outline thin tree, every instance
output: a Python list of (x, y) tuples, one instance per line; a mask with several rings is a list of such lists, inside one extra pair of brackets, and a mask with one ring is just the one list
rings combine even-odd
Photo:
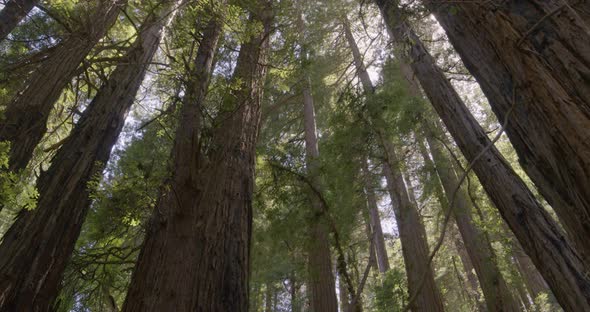
[(525, 0), (483, 4), (467, 3), (453, 4), (434, 1), (425, 2), (437, 18), (467, 68), (477, 80), (499, 120), (510, 118), (505, 130), (519, 157), (520, 164), (555, 211), (569, 236), (586, 263), (590, 265), (590, 173), (590, 84), (588, 80), (590, 69), (590, 5), (587, 0), (569, 5), (570, 1), (544, 1)]
[(458, 178), (454, 170), (453, 164), (444, 151), (442, 144), (439, 140), (444, 140), (444, 134), (438, 124), (433, 125), (429, 124), (424, 130), (427, 141), (430, 148), (431, 160), (427, 152), (423, 157), (426, 164), (434, 168), (446, 195), (446, 201), (441, 204), (449, 209), (448, 203), (452, 200), (453, 193), (456, 192), (452, 212), (466, 249), (479, 280), (487, 307), (489, 311), (520, 311), (520, 307), (510, 291), (497, 263), (491, 244), (486, 235), (477, 225), (473, 217), (473, 210), (465, 188), (460, 187)]
[[(387, 182), (387, 186), (398, 226), (408, 281), (408, 287), (411, 294), (417, 293), (417, 297), (412, 304), (412, 309), (416, 311), (444, 311), (442, 298), (434, 279), (434, 273), (428, 261), (429, 250), (427, 240), (426, 231), (418, 213), (416, 203), (410, 199), (400, 168), (400, 161), (392, 143), (385, 133), (384, 122), (380, 116), (370, 112), (370, 120), (384, 154), (383, 171)], [(347, 40), (352, 52), (358, 75), (366, 94), (370, 96), (376, 91), (374, 87), (362, 60), (362, 56), (352, 34), (348, 20), (344, 18), (342, 23)]]
[(9, 170), (17, 171), (26, 167), (33, 155), (33, 151), (47, 131), (47, 122), (51, 111), (63, 90), (76, 74), (81, 63), (91, 50), (115, 22), (120, 11), (125, 6), (126, 0), (100, 0), (94, 5), (89, 5), (85, 2), (78, 4), (78, 9), (84, 12), (76, 28), (61, 42), (51, 52), (36, 71), (32, 72), (24, 88), (8, 104), (0, 121), (0, 141), (7, 141), (11, 143), (9, 155)]
[(24, 210), (20, 212), (15, 222), (4, 236), (0, 248), (0, 311), (50, 311), (57, 295), (63, 272), (72, 253), (90, 204), (90, 194), (92, 186), (98, 183), (97, 179), (109, 158), (111, 150), (119, 135), (130, 107), (140, 86), (149, 63), (158, 47), (164, 25), (173, 16), (169, 13), (173, 2), (167, 2), (154, 9), (141, 27), (137, 38), (126, 54), (127, 62), (118, 66), (85, 111), (69, 137), (56, 154), (48, 171), (42, 173), (37, 182), (39, 195), (37, 207), (33, 210)]
[[(318, 311), (334, 312), (338, 311), (338, 300), (336, 294), (334, 272), (333, 274), (328, 230), (322, 217), (325, 212), (320, 199), (310, 191), (309, 198), (311, 203), (313, 216), (310, 221), (308, 251), (309, 284), (311, 296), (311, 310)], [(306, 30), (301, 12), (298, 17), (297, 24), (300, 35), (301, 57), (301, 69), (303, 73), (303, 78), (301, 84), (301, 90), (303, 97), (303, 113), (305, 148), (306, 152), (305, 156), (307, 175), (316, 190), (322, 190), (319, 163), (319, 154), (314, 101), (312, 91), (309, 64), (309, 58), (305, 32)]]
[[(313, 209), (313, 213), (316, 217), (311, 220), (310, 231), (310, 238), (308, 250), (309, 255), (310, 287), (312, 299), (311, 304), (313, 311), (319, 311), (334, 312), (338, 311), (338, 306), (335, 289), (335, 281), (332, 266), (328, 231), (321, 217), (324, 213), (320, 199), (313, 194), (310, 194), (310, 198)], [(304, 126), (307, 172), (316, 189), (321, 189), (318, 163), (319, 159), (318, 139), (317, 139), (314, 103), (309, 75), (305, 72), (302, 89), (303, 95)]]
[(474, 170), (486, 192), (523, 247), (545, 279), (563, 308), (568, 311), (590, 310), (590, 279), (585, 275), (586, 270), (580, 257), (570, 244), (557, 225), (495, 147), (483, 129), (477, 122), (418, 37), (402, 18), (395, 1), (377, 0), (376, 3), (380, 8), (388, 29), (398, 50), (398, 57), (410, 65), (428, 98), (470, 164), (469, 168)]
[(374, 247), (375, 245), (374, 251), (377, 261), (378, 269), (381, 274), (385, 274), (390, 268), (389, 260), (386, 248), (377, 201), (375, 190), (377, 186), (374, 178), (370, 173), (367, 162), (365, 160), (362, 164), (363, 177), (365, 186), (364, 189), (367, 200), (368, 211), (370, 223), (370, 238), (375, 240)]
[(19, 23), (34, 7), (40, 0), (11, 0), (6, 3), (4, 7), (0, 12), (0, 41), (4, 40), (14, 29)]
[(232, 79), (238, 85), (226, 94), (220, 111), (214, 122), (212, 138), (206, 155), (197, 146), (199, 130), (194, 126), (198, 119), (195, 115), (203, 101), (211, 68), (212, 55), (219, 21), (210, 23), (199, 50), (199, 79), (196, 83), (194, 102), (185, 104), (173, 151), (174, 161), (174, 175), (163, 187), (148, 230), (122, 311), (248, 311), (249, 256), (252, 220), (252, 201), (255, 152), (260, 116), (260, 106), (266, 72), (273, 13), (271, 2), (261, 0), (254, 3), (249, 23), (264, 26), (250, 35), (249, 40), (242, 44)]

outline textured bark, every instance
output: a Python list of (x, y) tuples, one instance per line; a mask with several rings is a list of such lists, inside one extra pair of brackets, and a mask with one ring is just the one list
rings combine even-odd
[(11, 0), (6, 3), (4, 7), (0, 12), (0, 41), (4, 40), (13, 30), (19, 23), (33, 8), (40, 0)]
[[(410, 307), (412, 311), (444, 311), (443, 306), (442, 299), (434, 279), (434, 273), (431, 267), (428, 263), (429, 252), (425, 228), (420, 219), (415, 203), (411, 202), (400, 170), (398, 167), (398, 159), (392, 146), (386, 146), (386, 161), (384, 162), (383, 169), (395, 214), (401, 242), (408, 281), (408, 288), (410, 296), (419, 293)], [(423, 283), (422, 287), (419, 289), (421, 283)]]
[(269, 40), (273, 18), (271, 4), (262, 0), (251, 14), (250, 23), (260, 23), (263, 27), (242, 44), (232, 80), (242, 84), (227, 94), (218, 116), (215, 121), (211, 140), (206, 156), (198, 148), (198, 133), (196, 113), (204, 98), (215, 45), (213, 32), (219, 32), (217, 23), (209, 24), (208, 29), (211, 33), (205, 35), (200, 47), (196, 67), (200, 72), (195, 97), (197, 101), (184, 106), (182, 119), (173, 148), (174, 175), (163, 187), (148, 230), (122, 311), (175, 311), (179, 312), (198, 311), (248, 311), (249, 254), (252, 220), (252, 201), (255, 152), (260, 116), (260, 104), (263, 93), (263, 84), (267, 69), (266, 64), (269, 51)]
[(364, 161), (362, 169), (365, 181), (365, 191), (367, 199), (367, 203), (371, 228), (371, 235), (373, 235), (374, 242), (374, 246), (379, 272), (384, 273), (390, 269), (390, 266), (384, 237), (377, 202), (377, 198), (375, 192), (375, 182), (368, 169), (367, 163)]
[(126, 54), (129, 62), (116, 68), (107, 82), (103, 85), (74, 128), (71, 134), (53, 159), (48, 171), (42, 173), (37, 182), (39, 196), (37, 208), (30, 211), (24, 210), (20, 212), (18, 218), (3, 238), (0, 248), (0, 311), (50, 311), (58, 292), (62, 274), (73, 250), (90, 204), (88, 183), (95, 180), (108, 160), (111, 150), (122, 128), (128, 112), (143, 79), (148, 63), (157, 49), (164, 23), (159, 15), (155, 15), (147, 20), (142, 27), (138, 38)]
[(476, 272), (483, 292), (487, 307), (489, 311), (519, 311), (520, 307), (508, 288), (507, 284), (500, 271), (491, 245), (483, 231), (478, 228), (473, 217), (472, 207), (466, 189), (459, 186), (459, 180), (453, 168), (453, 164), (444, 151), (442, 145), (438, 140), (445, 137), (442, 130), (438, 125), (425, 130), (425, 134), (433, 159), (435, 168), (449, 202), (452, 200), (452, 196), (455, 195), (452, 209), (452, 213), (474, 268)]
[(506, 132), (518, 155), (521, 165), (553, 208), (586, 264), (590, 266), (590, 174), (590, 30), (587, 25), (590, 20), (590, 1), (522, 0), (518, 1), (491, 2), (484, 4), (437, 4), (433, 2), (428, 5), (446, 31), (451, 42), (461, 57), (465, 65), (478, 81), (499, 120), (503, 120), (510, 114)]
[(585, 274), (583, 262), (549, 215), (495, 147), (490, 147), (491, 142), (485, 132), (473, 117), (420, 40), (404, 22), (396, 23), (397, 9), (392, 1), (377, 0), (389, 30), (400, 49), (402, 59), (410, 60), (411, 68), (418, 79), (431, 103), (441, 118), (467, 160), (473, 163), (473, 168), (486, 192), (523, 247), (547, 282), (563, 308), (569, 311), (581, 311), (590, 310), (590, 280)]
[[(91, 50), (115, 22), (120, 11), (127, 1), (101, 0), (80, 23), (78, 28), (56, 46), (52, 52), (32, 74), (23, 89), (8, 104), (4, 113), (4, 117), (0, 122), (0, 141), (7, 141), (11, 143), (11, 147), (9, 155), (9, 169), (15, 171), (25, 168), (30, 160), (36, 147), (47, 131), (47, 121), (53, 107), (63, 90), (76, 74), (81, 63)], [(87, 2), (79, 5), (88, 6)]]

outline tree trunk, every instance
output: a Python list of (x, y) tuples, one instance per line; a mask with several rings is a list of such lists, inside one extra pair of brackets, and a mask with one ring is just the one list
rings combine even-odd
[(473, 218), (472, 207), (465, 189), (459, 186), (459, 180), (455, 172), (451, 161), (444, 152), (442, 144), (438, 140), (445, 137), (440, 128), (435, 125), (434, 129), (425, 129), (425, 134), (434, 162), (434, 166), (446, 194), (448, 201), (446, 205), (454, 198), (452, 214), (456, 221), (460, 233), (471, 261), (479, 279), (486, 303), (489, 311), (519, 311), (520, 307), (510, 291), (496, 262), (496, 258), (491, 245), (484, 232), (478, 228)]
[[(312, 311), (316, 312), (323, 311), (338, 311), (334, 277), (332, 269), (329, 237), (327, 229), (321, 218), (324, 212), (319, 198), (310, 193), (314, 217), (311, 221), (309, 255), (310, 284), (312, 299)], [(310, 85), (309, 77), (307, 77), (303, 87), (304, 107), (304, 125), (307, 166), (308, 173), (313, 183), (317, 186), (319, 185), (318, 166), (317, 162), (319, 154), (316, 129), (314, 105)]]
[[(335, 280), (332, 268), (329, 237), (327, 228), (322, 219), (324, 212), (321, 201), (315, 195), (310, 193), (310, 198), (313, 216), (311, 220), (310, 229), (310, 237), (308, 249), (309, 262), (308, 260), (311, 297), (311, 310), (315, 312), (338, 312), (338, 303), (335, 288)], [(306, 64), (305, 39), (304, 33), (305, 29), (303, 20), (300, 13), (298, 22), (298, 26), (302, 36), (302, 43), (304, 52), (302, 52), (303, 76), (302, 90), (303, 96), (303, 110), (307, 173), (311, 181), (317, 189), (321, 189), (321, 185), (319, 167), (319, 154), (317, 134), (314, 103), (309, 72)]]
[(482, 312), (487, 311), (486, 305), (482, 303), (478, 287), (479, 285), (477, 277), (474, 273), (474, 268), (469, 257), (469, 255), (463, 242), (459, 237), (453, 238), (453, 242), (461, 261), (466, 277), (465, 283), (469, 290), (468, 291), (469, 295), (477, 308), (477, 310)]
[(417, 77), (430, 101), (454, 138), (467, 160), (471, 162), (474, 170), (486, 192), (525, 250), (550, 286), (563, 308), (570, 311), (590, 310), (590, 282), (585, 273), (583, 262), (549, 215), (495, 147), (481, 127), (476, 121), (417, 36), (413, 32), (405, 22), (396, 23), (397, 7), (391, 6), (394, 2), (385, 0), (376, 0), (384, 16), (388, 29), (400, 48), (405, 47), (404, 51), (410, 62), (413, 71)]
[(4, 7), (0, 12), (0, 41), (4, 40), (13, 30), (19, 23), (33, 8), (40, 0), (11, 0), (6, 3)]
[[(202, 155), (196, 144), (198, 135), (193, 113), (197, 111), (204, 98), (216, 40), (212, 40), (213, 35), (205, 35), (200, 47), (196, 68), (202, 70), (195, 97), (197, 101), (183, 108), (183, 115), (173, 150), (174, 175), (163, 187), (148, 230), (122, 311), (176, 311), (180, 312), (197, 311), (248, 311), (249, 252), (251, 235), (253, 178), (255, 162), (255, 148), (258, 132), (263, 85), (267, 69), (266, 64), (269, 51), (269, 40), (273, 18), (270, 2), (260, 1), (251, 13), (250, 23), (260, 23), (263, 27), (257, 32), (252, 34), (248, 42), (242, 44), (232, 79), (241, 85), (227, 94), (213, 127), (213, 132), (207, 156)], [(218, 27), (209, 23), (208, 30)]]
[(352, 53), (355, 66), (357, 73), (366, 94), (373, 94), (375, 90), (369, 75), (367, 71), (361, 54), (355, 39), (350, 28), (350, 24), (345, 15), (342, 19), (342, 22), (344, 33)]
[(380, 273), (386, 273), (390, 268), (390, 266), (384, 237), (382, 229), (378, 206), (377, 203), (377, 198), (375, 192), (375, 183), (374, 179), (370, 173), (366, 162), (363, 162), (362, 167), (365, 183), (365, 191), (367, 199), (371, 229), (371, 235), (373, 235), (375, 250), (378, 267)]
[(522, 0), (480, 4), (435, 4), (431, 2), (428, 6), (436, 16), (468, 69), (478, 81), (499, 120), (510, 119), (506, 131), (518, 155), (523, 168), (555, 211), (586, 264), (590, 265), (590, 173), (590, 30), (587, 25), (590, 20), (590, 1), (546, 1)]
[(57, 295), (63, 272), (73, 250), (90, 204), (89, 194), (104, 166), (108, 162), (111, 150), (119, 135), (130, 107), (141, 84), (149, 62), (157, 49), (163, 27), (162, 16), (155, 14), (146, 21), (142, 27), (138, 38), (125, 55), (130, 62), (117, 67), (84, 112), (71, 134), (53, 159), (51, 167), (39, 177), (37, 184), (39, 195), (37, 209), (21, 211), (16, 221), (3, 238), (0, 248), (0, 311), (49, 311)]
[(383, 169), (387, 181), (387, 185), (391, 198), (392, 204), (395, 214), (401, 242), (408, 281), (409, 294), (412, 296), (418, 295), (410, 307), (412, 311), (444, 311), (441, 296), (435, 282), (433, 270), (428, 263), (429, 252), (425, 228), (420, 219), (415, 203), (411, 202), (405, 186), (401, 172), (398, 167), (398, 159), (392, 147), (386, 148), (386, 161), (384, 162)]
[(550, 298), (552, 295), (551, 290), (549, 289), (547, 284), (541, 275), (537, 270), (529, 257), (525, 253), (521, 246), (516, 242), (514, 242), (513, 250), (514, 256), (517, 262), (518, 269), (522, 274), (524, 281), (533, 299), (535, 299), (543, 293), (547, 294)]
[[(398, 160), (394, 148), (382, 129), (383, 123), (379, 116), (370, 115), (385, 155), (383, 170), (387, 180), (388, 189), (390, 194), (400, 236), (408, 280), (410, 297), (417, 293), (418, 294), (411, 306), (412, 311), (444, 311), (441, 296), (434, 280), (433, 270), (427, 262), (429, 254), (426, 232), (422, 223), (414, 202), (410, 200), (401, 172), (398, 166)], [(351, 49), (356, 68), (366, 94), (370, 95), (374, 93), (374, 88), (364, 65), (360, 52), (352, 34), (348, 21), (344, 19), (343, 26), (347, 40)]]
[[(91, 50), (115, 22), (120, 11), (127, 1), (100, 0), (93, 9), (93, 13), (91, 8), (85, 20), (81, 21), (79, 28), (62, 41), (43, 62), (39, 68), (33, 72), (26, 83), (26, 87), (15, 96), (8, 104), (0, 123), (0, 141), (7, 141), (11, 143), (11, 148), (9, 154), (9, 170), (16, 171), (25, 168), (32, 157), (36, 147), (47, 131), (47, 121), (53, 107), (63, 90), (76, 74), (81, 63)], [(87, 2), (79, 5), (88, 6)]]
[[(486, 306), (481, 304), (480, 295), (478, 290), (479, 286), (478, 278), (474, 273), (474, 268), (464, 243), (456, 229), (456, 221), (452, 218), (449, 228), (454, 245), (461, 260), (467, 279), (466, 284), (469, 289), (469, 293), (476, 304), (479, 311), (487, 311)], [(428, 149), (420, 137), (418, 141), (418, 146), (426, 167), (431, 174), (433, 174), (431, 183), (435, 183), (435, 195), (444, 212), (448, 209), (448, 200), (445, 196), (439, 177), (436, 171), (437, 168), (431, 158)], [(416, 85), (415, 88), (414, 96), (421, 96)]]
[[(366, 210), (363, 214), (364, 220), (367, 237), (368, 242), (371, 242), (373, 238), (373, 231), (371, 227), (371, 223), (369, 213), (369, 207), (367, 202)], [(369, 257), (372, 257), (372, 259), (377, 259), (376, 252), (376, 248), (373, 246), (369, 245), (370, 250), (369, 251)], [(376, 272), (380, 272), (377, 260), (375, 260), (370, 263), (372, 269)]]

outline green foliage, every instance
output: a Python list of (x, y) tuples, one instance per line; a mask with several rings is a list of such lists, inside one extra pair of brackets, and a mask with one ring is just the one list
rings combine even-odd
[(386, 272), (385, 276), (380, 276), (376, 281), (377, 285), (375, 287), (375, 312), (396, 311), (401, 311), (407, 302), (407, 291), (405, 271), (395, 268)]
[(12, 172), (8, 170), (9, 166), (9, 158), (10, 142), (0, 142), (0, 207), (16, 211), (20, 209), (35, 209), (38, 196), (38, 192), (32, 183), (27, 179), (25, 174)]

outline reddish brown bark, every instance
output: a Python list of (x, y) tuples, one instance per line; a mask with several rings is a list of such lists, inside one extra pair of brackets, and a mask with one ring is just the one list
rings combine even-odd
[(33, 8), (39, 1), (37, 0), (11, 0), (6, 3), (4, 7), (0, 12), (0, 41), (4, 40), (8, 36), (18, 24)]
[(475, 4), (471, 3), (451, 4), (429, 2), (428, 6), (436, 16), (465, 65), (478, 81), (499, 120), (503, 120), (510, 114), (506, 132), (518, 155), (521, 165), (544, 196), (554, 209), (572, 241), (588, 266), (590, 266), (590, 174), (590, 27), (590, 1), (550, 1), (522, 0)]
[(157, 49), (165, 20), (161, 15), (153, 14), (142, 26), (138, 38), (125, 55), (131, 61), (117, 67), (84, 112), (71, 134), (53, 159), (52, 164), (48, 171), (42, 173), (37, 182), (39, 196), (37, 208), (30, 211), (22, 210), (14, 224), (5, 235), (0, 246), (0, 311), (52, 311), (52, 305), (58, 293), (62, 275), (73, 250), (90, 204), (89, 190), (89, 182), (94, 181), (109, 158), (111, 150), (122, 128), (129, 109), (134, 101), (135, 95), (142, 81), (148, 64)]
[[(0, 141), (7, 141), (11, 143), (11, 147), (9, 155), (9, 170), (16, 171), (25, 168), (32, 157), (35, 148), (47, 131), (47, 122), (50, 112), (63, 90), (76, 74), (81, 63), (90, 51), (115, 22), (120, 11), (127, 1), (100, 0), (87, 18), (81, 21), (79, 27), (53, 49), (51, 53), (31, 75), (25, 86), (7, 106), (0, 124)], [(85, 3), (80, 5), (89, 5)]]
[(183, 108), (183, 118), (178, 130), (173, 152), (174, 158), (174, 175), (164, 186), (151, 220), (146, 239), (143, 245), (124, 306), (122, 311), (175, 311), (179, 312), (200, 311), (248, 311), (249, 254), (252, 220), (252, 201), (255, 151), (260, 115), (260, 105), (267, 68), (266, 64), (269, 51), (269, 40), (273, 17), (270, 2), (260, 1), (251, 14), (250, 23), (261, 23), (263, 27), (242, 44), (232, 80), (241, 82), (240, 86), (227, 94), (222, 108), (214, 123), (214, 128), (208, 152), (204, 155), (197, 146), (199, 129), (195, 127), (195, 115), (204, 98), (207, 85), (205, 81), (210, 74), (213, 49), (215, 44), (213, 32), (220, 32), (218, 23), (209, 24), (210, 33), (205, 36), (199, 49), (198, 63), (201, 72), (194, 102)]
[(419, 39), (405, 22), (400, 22), (399, 12), (393, 1), (383, 0), (375, 0), (381, 10), (389, 30), (401, 52), (400, 57), (409, 62), (414, 73), (418, 79), (431, 103), (443, 121), (467, 160), (471, 162), (474, 170), (486, 192), (525, 250), (550, 286), (563, 308), (570, 311), (590, 310), (590, 279), (586, 276), (583, 261), (569, 243), (551, 217), (537, 201), (526, 185), (512, 169), (496, 148), (492, 147), (490, 139), (474, 118)]

